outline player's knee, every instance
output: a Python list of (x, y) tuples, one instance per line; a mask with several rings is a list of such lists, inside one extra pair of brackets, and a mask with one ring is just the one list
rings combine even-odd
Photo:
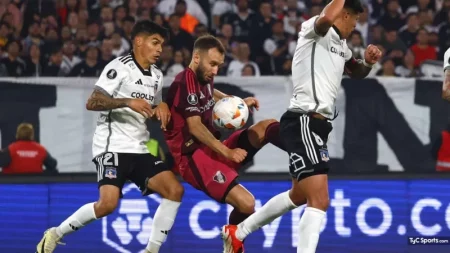
[(237, 208), (239, 212), (246, 214), (253, 214), (251, 213), (255, 212), (255, 198), (251, 195), (247, 196), (244, 196), (239, 200)]
[(97, 218), (100, 218), (106, 216), (110, 214), (115, 210), (118, 205), (118, 201), (110, 200), (99, 200), (99, 201), (95, 203), (94, 207), (95, 213)]
[(315, 195), (317, 196), (313, 196), (309, 199), (308, 200), (308, 205), (312, 207), (316, 208), (320, 210), (326, 211), (328, 209), (329, 205), (329, 198), (328, 196), (320, 195)]
[(267, 119), (261, 121), (254, 125), (249, 128), (249, 137), (252, 144), (259, 146), (263, 146), (265, 143), (265, 139), (266, 131), (268, 126), (273, 123), (278, 122), (276, 119)]
[(289, 196), (291, 200), (296, 206), (300, 206), (304, 204), (306, 204), (307, 201), (305, 196), (299, 192), (297, 191), (292, 190), (289, 192)]
[(184, 194), (184, 188), (180, 183), (176, 183), (178, 184), (171, 185), (171, 187), (167, 189), (167, 191), (166, 196), (162, 196), (165, 198), (174, 201), (181, 202), (182, 199)]

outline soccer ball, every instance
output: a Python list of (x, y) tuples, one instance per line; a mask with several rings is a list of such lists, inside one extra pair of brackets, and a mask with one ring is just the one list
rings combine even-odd
[(245, 102), (240, 98), (235, 96), (230, 96), (232, 97), (227, 97), (223, 98), (216, 103), (213, 109), (213, 120), (216, 126), (220, 128), (235, 130), (242, 128), (246, 123), (249, 115), (249, 111), (247, 106)]

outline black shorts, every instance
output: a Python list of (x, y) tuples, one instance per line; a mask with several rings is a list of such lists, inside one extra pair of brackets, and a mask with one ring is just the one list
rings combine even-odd
[(106, 152), (94, 158), (93, 161), (96, 165), (97, 171), (97, 179), (99, 186), (106, 185), (112, 185), (116, 186), (120, 189), (122, 189), (126, 181), (129, 180), (136, 184), (144, 196), (153, 193), (152, 190), (147, 187), (149, 179), (162, 172), (170, 169), (159, 159), (150, 154), (119, 153), (111, 152)]
[(312, 117), (310, 115), (288, 111), (281, 116), (280, 125), (280, 134), (289, 155), (289, 167), (291, 176), (299, 181), (309, 176), (321, 174), (327, 174), (329, 170), (329, 156), (327, 146), (328, 137), (332, 129), (331, 123), (327, 120), (323, 120)]

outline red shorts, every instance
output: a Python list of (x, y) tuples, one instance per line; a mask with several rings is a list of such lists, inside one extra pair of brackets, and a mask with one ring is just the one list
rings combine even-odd
[[(207, 147), (198, 148), (191, 156), (183, 156), (180, 163), (178, 165), (179, 172), (183, 179), (195, 188), (202, 191), (215, 200), (219, 202), (224, 203), (226, 195), (237, 183), (235, 179), (239, 176), (237, 171), (241, 165), (233, 162), (225, 158)], [(235, 132), (222, 143), (231, 149), (238, 147), (238, 142), (240, 135), (247, 129), (242, 129)]]

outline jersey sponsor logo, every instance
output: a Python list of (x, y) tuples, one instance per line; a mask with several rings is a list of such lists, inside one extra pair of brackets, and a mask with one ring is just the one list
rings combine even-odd
[(149, 101), (153, 101), (154, 100), (154, 96), (152, 96), (148, 94), (136, 92), (132, 92), (131, 95), (132, 98), (138, 98), (145, 99)]
[(197, 105), (198, 103), (198, 98), (196, 94), (192, 93), (188, 95), (187, 100), (189, 104), (193, 105)]
[(153, 194), (146, 197), (142, 197), (142, 193), (136, 185), (132, 184), (128, 184), (122, 189), (123, 197), (120, 201), (118, 210), (112, 214), (102, 218), (102, 241), (108, 246), (115, 249), (115, 252), (129, 253), (136, 252), (136, 245), (137, 243), (142, 250), (147, 245), (152, 229), (153, 217), (157, 208), (161, 202), (161, 198)]
[(107, 73), (107, 77), (110, 79), (115, 79), (117, 75), (117, 71), (113, 69), (110, 69)]
[(213, 180), (217, 182), (218, 183), (222, 184), (226, 182), (226, 180), (227, 180), (225, 176), (221, 171), (217, 171), (213, 178)]
[(105, 170), (105, 177), (108, 177), (106, 178), (112, 179), (117, 178), (117, 172), (116, 168), (112, 167), (106, 167)]
[(333, 53), (338, 55), (344, 58), (345, 58), (345, 56), (344, 52), (341, 51), (341, 52), (336, 49), (336, 48), (332, 46), (330, 51)]

